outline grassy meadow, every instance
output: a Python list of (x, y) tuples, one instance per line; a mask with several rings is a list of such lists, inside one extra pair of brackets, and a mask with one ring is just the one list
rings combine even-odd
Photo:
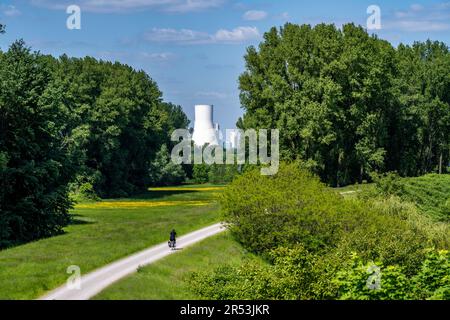
[(228, 232), (212, 237), (185, 249), (178, 254), (169, 256), (153, 264), (142, 268), (136, 273), (112, 285), (99, 294), (93, 299), (100, 300), (195, 300), (203, 298), (196, 294), (191, 290), (187, 279), (192, 272), (208, 272), (223, 264), (238, 266), (249, 259), (263, 263), (259, 258), (249, 253), (239, 244), (233, 239), (230, 233)]
[(176, 188), (158, 188), (130, 199), (115, 199), (78, 204), (73, 211), (74, 222), (64, 230), (65, 234), (0, 251), (0, 299), (34, 299), (63, 284), (70, 275), (66, 273), (68, 266), (79, 265), (83, 274), (121, 258), (166, 240), (171, 229), (175, 228), (178, 234), (182, 235), (215, 223), (219, 221), (218, 206), (215, 199), (224, 187), (209, 185), (203, 186), (184, 186)]

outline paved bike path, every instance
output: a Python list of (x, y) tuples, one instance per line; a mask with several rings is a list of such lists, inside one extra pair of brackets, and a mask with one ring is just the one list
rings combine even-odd
[[(42, 297), (38, 300), (86, 300), (91, 298), (115, 282), (137, 271), (139, 267), (147, 265), (172, 254), (176, 254), (177, 250), (169, 250), (167, 242), (165, 242), (142, 251), (112, 263), (87, 274), (81, 278), (81, 289), (71, 289), (65, 284)], [(177, 248), (181, 249), (187, 247), (226, 230), (222, 224), (216, 224), (188, 234), (177, 239)]]

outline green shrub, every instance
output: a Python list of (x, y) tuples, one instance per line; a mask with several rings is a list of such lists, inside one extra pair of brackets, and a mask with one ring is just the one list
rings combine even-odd
[(76, 200), (95, 200), (93, 201), (99, 200), (99, 198), (96, 194), (94, 190), (93, 185), (89, 183), (83, 183), (83, 184), (79, 186), (79, 188)]
[(233, 180), (239, 173), (237, 165), (225, 165), (227, 164), (221, 165), (214, 164), (209, 167), (208, 178), (209, 183), (216, 184), (226, 184), (232, 182)]
[(168, 148), (166, 145), (162, 145), (160, 151), (156, 155), (155, 159), (150, 165), (149, 171), (150, 183), (154, 186), (163, 186), (178, 185), (186, 181), (186, 175), (182, 166), (183, 165), (178, 165), (172, 162)]
[(450, 226), (448, 223), (435, 221), (428, 216), (421, 213), (415, 204), (411, 202), (403, 201), (399, 196), (389, 196), (385, 197), (378, 197), (371, 199), (365, 199), (367, 205), (374, 208), (375, 211), (380, 212), (386, 215), (398, 217), (408, 223), (413, 230), (420, 230), (419, 234), (423, 234), (425, 238), (420, 240), (426, 241), (426, 247), (446, 248), (450, 248)]
[(327, 299), (356, 300), (440, 300), (450, 300), (450, 256), (448, 251), (429, 250), (418, 272), (413, 275), (408, 275), (404, 268), (398, 265), (389, 265), (385, 267), (383, 263), (364, 263), (363, 259), (354, 253), (345, 261), (334, 254), (322, 256), (313, 255), (300, 246), (295, 248), (279, 248), (270, 252), (273, 259), (273, 265), (259, 263), (255, 261), (248, 262), (239, 267), (224, 265), (217, 268), (212, 272), (192, 273), (188, 280), (193, 291), (201, 296), (209, 299), (228, 300), (282, 300)]
[(228, 265), (224, 265), (217, 268), (211, 272), (204, 272), (192, 273), (188, 279), (191, 290), (202, 297), (215, 300), (250, 300), (273, 299), (272, 294), (267, 289), (270, 275), (268, 267), (252, 262), (248, 262), (239, 267), (236, 267)]
[(353, 260), (349, 267), (339, 272), (334, 280), (338, 288), (338, 298), (344, 300), (404, 300), (408, 298), (408, 293), (411, 289), (407, 278), (400, 267), (396, 266), (390, 266), (384, 269), (382, 263), (371, 263), (364, 264), (362, 259), (355, 255)]
[(444, 299), (450, 299), (450, 256), (448, 251), (443, 251), (429, 250), (419, 272), (412, 276), (408, 276), (402, 267), (397, 265), (383, 267), (382, 263), (370, 263), (364, 264), (362, 259), (355, 255), (353, 261), (346, 269), (341, 270), (333, 281), (339, 287), (338, 291), (339, 299), (364, 300), (388, 300), (429, 299), (433, 300)]
[(220, 200), (223, 211), (223, 217), (239, 241), (252, 251), (259, 252), (265, 252), (280, 246), (286, 246), (298, 243), (308, 243), (307, 247), (319, 248), (324, 246), (326, 242), (330, 242), (334, 236), (329, 230), (334, 226), (338, 213), (332, 210), (337, 201), (339, 201), (339, 196), (328, 191), (326, 187), (314, 176), (305, 170), (301, 170), (297, 165), (283, 165), (276, 176), (262, 176), (259, 170), (252, 170), (247, 172), (235, 179), (222, 195)]
[(420, 272), (412, 278), (414, 298), (418, 299), (445, 300), (450, 300), (450, 252), (446, 250), (435, 251), (437, 250), (430, 250), (425, 261), (423, 263)]
[(96, 201), (100, 200), (100, 198), (95, 191), (94, 186), (96, 180), (99, 176), (94, 174), (89, 176), (87, 175), (78, 175), (75, 179), (75, 181), (69, 184), (69, 188), (70, 192), (69, 194), (72, 201), (76, 202), (91, 201)]
[(315, 297), (313, 291), (316, 279), (320, 278), (320, 268), (317, 268), (317, 260), (315, 256), (309, 253), (300, 245), (295, 248), (279, 248), (271, 252), (271, 256), (273, 260), (273, 265), (265, 264), (254, 261), (248, 262), (239, 267), (235, 267), (226, 265), (219, 267), (212, 272), (208, 273), (193, 273), (189, 279), (192, 289), (198, 294), (209, 299), (230, 300), (263, 300), (267, 299), (276, 300), (310, 299)]
[(383, 175), (375, 175), (377, 174), (372, 175), (378, 192), (386, 196), (391, 195), (398, 195), (403, 194), (405, 189), (404, 180), (395, 172), (391, 172)]
[(205, 164), (195, 164), (193, 170), (193, 180), (198, 184), (203, 184), (208, 182), (209, 180), (209, 166)]
[[(356, 199), (345, 199), (322, 184), (319, 179), (297, 164), (281, 165), (278, 175), (269, 177), (260, 175), (259, 171), (251, 171), (236, 179), (225, 191), (221, 198), (223, 217), (238, 240), (250, 250), (264, 254), (280, 246), (289, 247), (300, 244), (312, 253), (331, 250), (337, 248), (342, 256), (354, 251), (366, 259), (380, 259), (390, 264), (396, 263), (408, 265), (408, 269), (416, 269), (423, 258), (422, 250), (427, 247), (427, 238), (423, 231), (407, 220), (406, 214), (402, 217), (400, 213), (384, 212), (372, 204)], [(396, 208), (401, 212), (405, 208)]]

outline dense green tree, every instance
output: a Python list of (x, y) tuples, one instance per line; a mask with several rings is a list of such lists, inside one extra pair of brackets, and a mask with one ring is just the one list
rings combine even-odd
[(163, 143), (169, 145), (171, 132), (175, 129), (186, 128), (189, 122), (181, 107), (161, 101), (161, 93), (153, 80), (142, 71), (136, 71), (123, 64), (98, 61), (89, 57), (78, 59), (63, 56), (56, 62), (55, 75), (65, 86), (65, 106), (72, 116), (71, 121), (68, 121), (68, 138), (76, 146), (74, 150), (82, 161), (82, 175), (95, 178), (93, 183), (95, 191), (101, 196), (124, 196), (144, 189), (150, 183), (148, 171), (150, 163)]
[(398, 55), (400, 75), (397, 85), (397, 94), (400, 101), (398, 109), (400, 113), (399, 120), (399, 134), (403, 138), (400, 143), (401, 156), (398, 170), (405, 175), (418, 175), (430, 172), (442, 172), (450, 160), (450, 53), (447, 46), (442, 43), (428, 41), (423, 44), (418, 42), (411, 46), (400, 45), (398, 49)]
[(32, 52), (20, 41), (13, 44), (6, 53), (0, 53), (0, 167), (1, 182), (0, 205), (0, 248), (60, 233), (70, 220), (68, 210), (71, 204), (68, 195), (70, 189), (72, 199), (123, 196), (146, 189), (150, 183), (149, 171), (151, 164), (162, 145), (170, 145), (170, 134), (174, 129), (186, 128), (189, 122), (181, 107), (162, 101), (160, 92), (156, 84), (145, 72), (135, 70), (124, 64), (99, 61), (90, 57), (80, 59), (63, 56), (57, 59)]
[(0, 174), (1, 178), (0, 199), (0, 248), (60, 233), (70, 219), (68, 212), (71, 205), (68, 195), (67, 186), (76, 170), (61, 132), (64, 126), (64, 115), (61, 111), (62, 103), (62, 89), (57, 82), (52, 79), (51, 68), (44, 57), (26, 47), (22, 40), (12, 44), (8, 51), (0, 56)]
[(362, 27), (348, 24), (339, 29), (332, 25), (320, 24), (316, 26), (287, 24), (279, 29), (273, 28), (264, 35), (264, 39), (258, 49), (250, 46), (245, 57), (247, 69), (240, 77), (241, 102), (246, 114), (238, 122), (238, 127), (243, 129), (280, 128), (281, 154), (286, 159), (302, 159), (325, 181), (336, 186), (370, 178), (372, 172), (398, 171), (402, 174), (412, 175), (436, 170), (439, 163), (445, 168), (449, 155), (449, 93), (450, 56), (446, 45), (430, 42), (409, 47), (401, 46), (396, 50), (388, 42), (369, 35)]

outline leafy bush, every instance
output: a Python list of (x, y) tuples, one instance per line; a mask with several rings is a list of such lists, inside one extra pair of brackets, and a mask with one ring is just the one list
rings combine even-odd
[(226, 184), (232, 182), (235, 177), (239, 174), (238, 167), (235, 165), (225, 165), (227, 164), (220, 165), (214, 164), (209, 167), (208, 178), (209, 183), (216, 184)]
[(174, 164), (171, 160), (170, 154), (168, 149), (166, 145), (162, 145), (160, 151), (156, 155), (155, 160), (151, 163), (149, 171), (150, 180), (152, 185), (163, 186), (178, 185), (182, 183), (186, 180), (186, 175), (181, 165)]
[(209, 180), (209, 166), (205, 164), (195, 164), (193, 170), (193, 181), (194, 179), (195, 183), (200, 184), (207, 183)]
[(400, 195), (404, 194), (405, 190), (404, 180), (395, 172), (391, 172), (384, 175), (372, 175), (376, 185), (377, 191), (385, 196), (394, 195)]
[(280, 246), (289, 247), (300, 244), (312, 253), (330, 250), (336, 248), (344, 255), (355, 250), (366, 259), (381, 259), (390, 263), (400, 263), (408, 265), (408, 268), (417, 268), (423, 256), (420, 251), (425, 248), (427, 241), (425, 233), (402, 217), (385, 212), (357, 199), (345, 199), (321, 183), (318, 178), (297, 164), (281, 165), (277, 176), (261, 176), (259, 171), (250, 171), (237, 178), (224, 192), (221, 199), (224, 220), (230, 225), (230, 229), (241, 243), (252, 251), (264, 254)]
[(313, 291), (316, 280), (320, 278), (321, 274), (317, 264), (318, 260), (301, 246), (292, 249), (284, 248), (279, 248), (271, 252), (271, 256), (273, 260), (273, 265), (264, 264), (256, 261), (248, 262), (239, 267), (235, 267), (226, 265), (219, 267), (211, 273), (200, 272), (192, 274), (189, 280), (192, 288), (197, 294), (211, 299), (230, 300), (239, 299), (258, 300), (271, 299), (282, 300), (305, 299), (311, 299), (314, 295)]
[(82, 175), (78, 175), (75, 179), (75, 181), (69, 184), (70, 197), (74, 202), (91, 201), (96, 201), (100, 199), (96, 193), (94, 188), (94, 184), (99, 175), (95, 175), (88, 176)]
[[(321, 247), (332, 233), (324, 231), (333, 227), (336, 212), (324, 217), (340, 196), (327, 191), (325, 186), (318, 179), (308, 172), (292, 166), (282, 166), (276, 176), (262, 176), (258, 170), (252, 170), (245, 173), (233, 181), (221, 196), (221, 204), (224, 220), (230, 224), (230, 228), (240, 242), (253, 251), (258, 252), (268, 251), (278, 246), (289, 245), (301, 242), (308, 242), (311, 247)], [(318, 224), (318, 220), (323, 219), (328, 220)], [(319, 213), (313, 217), (309, 212)]]
[(94, 188), (92, 184), (88, 182), (84, 183), (80, 184), (82, 185), (77, 186), (76, 191), (70, 193), (70, 195), (71, 199), (75, 202), (90, 201), (96, 201), (100, 199), (95, 192)]
[(413, 276), (408, 276), (402, 267), (397, 265), (384, 267), (382, 263), (372, 263), (364, 264), (362, 259), (356, 256), (349, 267), (339, 272), (334, 280), (338, 287), (339, 295), (339, 299), (364, 300), (396, 300), (419, 299), (450, 299), (450, 255), (448, 251), (442, 251), (430, 250), (422, 264), (420, 271)]
[(331, 299), (352, 300), (409, 300), (413, 299), (444, 300), (450, 299), (450, 256), (448, 251), (429, 250), (418, 272), (413, 275), (408, 275), (400, 265), (391, 265), (384, 267), (383, 263), (366, 262), (354, 253), (348, 261), (334, 259), (330, 256), (321, 257), (310, 254), (303, 247), (299, 246), (292, 249), (282, 248), (272, 251), (273, 264), (265, 264), (254, 261), (248, 262), (239, 267), (223, 265), (210, 272), (193, 273), (188, 280), (193, 291), (205, 298), (224, 300), (267, 300)]

